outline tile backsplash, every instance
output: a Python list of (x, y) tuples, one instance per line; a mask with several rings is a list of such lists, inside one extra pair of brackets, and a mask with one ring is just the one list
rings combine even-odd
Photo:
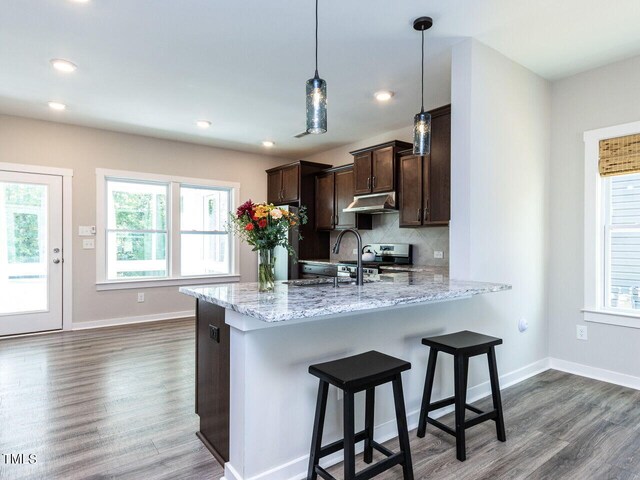
[[(383, 214), (381, 215), (373, 215), (373, 230), (360, 230), (364, 245), (371, 243), (408, 243), (413, 245), (413, 264), (418, 265), (449, 266), (449, 227), (399, 228), (399, 214)], [(354, 236), (348, 234), (343, 238), (339, 255), (331, 254), (331, 261), (354, 260), (353, 249), (358, 247)], [(434, 259), (434, 251), (443, 251), (443, 259)], [(333, 231), (331, 235), (331, 245), (333, 245), (339, 232)]]

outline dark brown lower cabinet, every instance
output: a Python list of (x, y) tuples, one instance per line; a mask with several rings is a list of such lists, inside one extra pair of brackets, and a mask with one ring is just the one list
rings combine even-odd
[(200, 429), (196, 434), (222, 466), (229, 458), (230, 352), (230, 328), (225, 322), (225, 308), (206, 302), (197, 299), (196, 310), (196, 412), (200, 418)]

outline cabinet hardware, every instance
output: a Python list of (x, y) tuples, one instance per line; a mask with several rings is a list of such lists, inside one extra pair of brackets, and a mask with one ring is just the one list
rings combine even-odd
[(337, 215), (335, 215), (335, 225), (339, 225), (339, 216)]
[(367, 189), (370, 190), (371, 188), (371, 177), (368, 177), (367, 180)]
[(417, 216), (416, 220), (419, 222), (421, 219), (421, 210), (419, 207), (417, 211)]
[(429, 214), (429, 210), (430, 209), (426, 208), (424, 210), (424, 217), (423, 215), (424, 221), (428, 221)]
[(375, 190), (376, 184), (376, 176), (373, 176), (372, 179), (372, 188), (374, 188)]

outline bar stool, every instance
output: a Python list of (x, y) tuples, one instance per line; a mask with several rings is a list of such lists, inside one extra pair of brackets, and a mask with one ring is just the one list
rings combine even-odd
[[(461, 331), (456, 333), (422, 339), (422, 343), (430, 347), (429, 357), (417, 434), (419, 438), (425, 436), (427, 422), (456, 437), (457, 460), (463, 461), (466, 459), (465, 430), (482, 422), (489, 420), (495, 420), (498, 440), (505, 442), (506, 438), (495, 352), (495, 346), (503, 343), (501, 339), (469, 331)], [(484, 412), (466, 402), (467, 379), (469, 358), (487, 353), (493, 404), (493, 410)], [(441, 351), (454, 356), (454, 396), (432, 403), (431, 397), (436, 366), (437, 354)], [(442, 408), (455, 403), (455, 430), (428, 416), (429, 412)], [(465, 409), (467, 409), (479, 415), (465, 421)]]
[[(309, 366), (309, 373), (319, 378), (319, 384), (307, 479), (314, 480), (319, 476), (327, 480), (336, 480), (318, 464), (321, 458), (344, 449), (344, 480), (369, 479), (398, 464), (403, 466), (404, 480), (413, 480), (413, 474), (401, 376), (401, 372), (411, 368), (411, 363), (374, 351), (369, 352), (337, 360)], [(375, 387), (392, 381), (400, 447), (400, 451), (395, 453), (374, 441), (374, 405)], [(322, 447), (322, 439), (329, 383), (344, 391), (344, 438)], [(370, 465), (374, 448), (388, 457), (356, 474), (355, 467), (355, 444), (364, 440), (364, 461)], [(355, 434), (354, 417), (354, 394), (361, 391), (366, 391), (365, 406), (365, 429)]]

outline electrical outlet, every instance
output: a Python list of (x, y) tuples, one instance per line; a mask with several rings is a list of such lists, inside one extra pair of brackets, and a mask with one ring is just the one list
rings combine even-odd
[(139, 303), (143, 303), (145, 300), (145, 294), (143, 293), (138, 293), (137, 296), (137, 302)]
[(95, 247), (95, 241), (92, 237), (91, 239), (83, 239), (82, 246), (83, 244), (83, 249), (94, 249)]
[(577, 325), (577, 339), (582, 340), (588, 340), (588, 335), (587, 326), (583, 325)]
[(437, 259), (442, 259), (444, 258), (443, 251), (434, 251), (434, 258)]
[(527, 320), (523, 318), (521, 318), (518, 323), (518, 328), (521, 333), (525, 332), (528, 329), (529, 325)]

